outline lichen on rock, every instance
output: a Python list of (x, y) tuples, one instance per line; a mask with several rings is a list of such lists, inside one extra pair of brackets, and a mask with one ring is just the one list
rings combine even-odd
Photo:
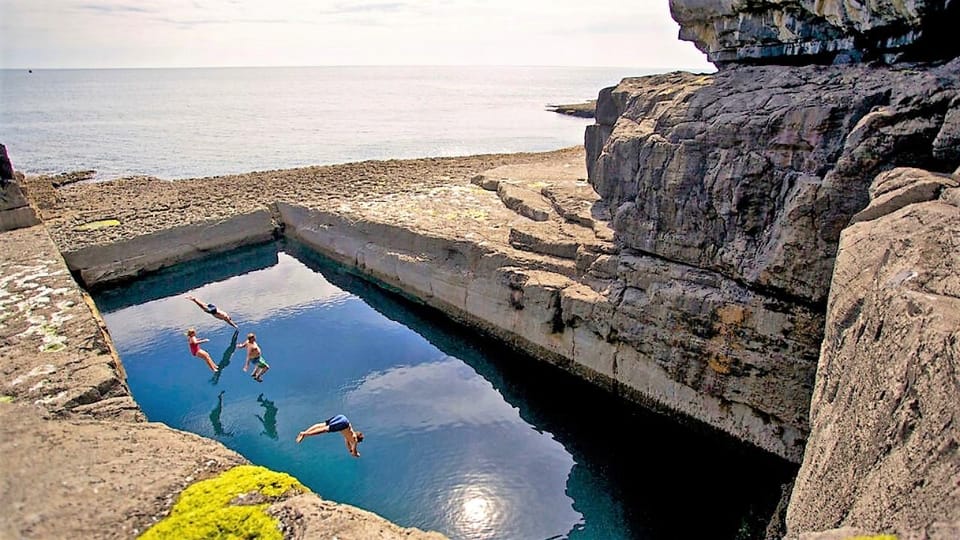
[[(141, 535), (140, 539), (235, 538), (281, 539), (279, 521), (265, 512), (270, 502), (309, 491), (305, 486), (288, 474), (275, 472), (260, 466), (242, 465), (233, 468), (216, 477), (194, 483), (183, 491), (167, 518), (159, 522)], [(250, 497), (252, 504), (245, 504), (244, 499)]]
[(118, 220), (114, 219), (104, 219), (86, 223), (77, 227), (77, 230), (86, 231), (97, 230), (102, 228), (119, 226), (122, 223)]

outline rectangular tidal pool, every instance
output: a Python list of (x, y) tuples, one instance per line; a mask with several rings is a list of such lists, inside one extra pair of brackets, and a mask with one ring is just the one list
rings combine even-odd
[[(760, 535), (779, 498), (780, 484), (790, 480), (796, 469), (779, 459), (715, 433), (650, 412), (454, 324), (432, 311), (381, 289), (295, 243), (277, 243), (243, 249), (174, 267), (121, 287), (98, 292), (94, 295), (126, 369), (131, 390), (149, 420), (218, 440), (256, 464), (292, 474), (324, 498), (370, 510), (398, 524), (441, 532), (454, 539), (654, 539), (698, 537), (744, 539)], [(350, 457), (340, 434), (324, 434), (295, 443), (296, 433), (335, 414), (344, 414), (367, 438), (359, 447), (361, 458)], [(271, 368), (259, 383), (242, 370), (246, 352), (235, 345), (253, 331)], [(185, 332), (190, 326), (210, 341), (202, 345), (221, 369), (216, 374), (189, 352)], [(201, 311), (186, 295), (217, 304), (239, 325), (239, 331)]]

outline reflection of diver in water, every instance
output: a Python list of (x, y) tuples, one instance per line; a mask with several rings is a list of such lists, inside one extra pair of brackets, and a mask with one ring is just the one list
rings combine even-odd
[(215, 408), (210, 413), (209, 417), (214, 430), (215, 435), (220, 436), (231, 436), (234, 434), (225, 432), (220, 419), (223, 407), (223, 399), (224, 391), (221, 391), (218, 396), (218, 402)]
[(218, 370), (213, 376), (211, 382), (213, 385), (217, 385), (222, 372), (223, 372), (224, 368), (228, 366), (236, 349), (238, 334), (238, 329), (233, 332), (231, 343), (224, 352), (220, 361), (217, 366)]
[(258, 397), (257, 400), (260, 405), (265, 408), (263, 417), (256, 415), (263, 425), (265, 431), (261, 433), (272, 439), (278, 439), (276, 422), (277, 408), (272, 401), (263, 398), (262, 392)]

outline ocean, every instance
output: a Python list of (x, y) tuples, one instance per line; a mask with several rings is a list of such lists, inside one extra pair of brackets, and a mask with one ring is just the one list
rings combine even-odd
[(42, 70), (0, 70), (0, 142), (6, 145), (15, 169), (31, 175), (95, 169), (97, 180), (145, 174), (169, 180), (369, 160), (544, 151), (583, 144), (584, 127), (593, 120), (566, 116), (547, 110), (547, 105), (584, 102), (596, 98), (600, 89), (617, 84), (622, 78), (654, 73), (640, 68), (536, 67), (373, 67), (335, 67)]

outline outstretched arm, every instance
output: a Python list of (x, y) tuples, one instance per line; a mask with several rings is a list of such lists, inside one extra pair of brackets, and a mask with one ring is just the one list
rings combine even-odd
[(223, 320), (232, 326), (236, 329), (238, 329), (238, 326), (232, 319), (228, 314), (224, 313), (221, 315), (223, 315), (222, 320)]
[(206, 310), (206, 306), (203, 303), (193, 296), (186, 296), (187, 299), (192, 301), (193, 302), (199, 307), (204, 310)]
[(348, 451), (352, 456), (357, 457), (361, 457), (357, 449), (357, 442), (354, 438), (353, 442), (345, 437), (345, 441)]

